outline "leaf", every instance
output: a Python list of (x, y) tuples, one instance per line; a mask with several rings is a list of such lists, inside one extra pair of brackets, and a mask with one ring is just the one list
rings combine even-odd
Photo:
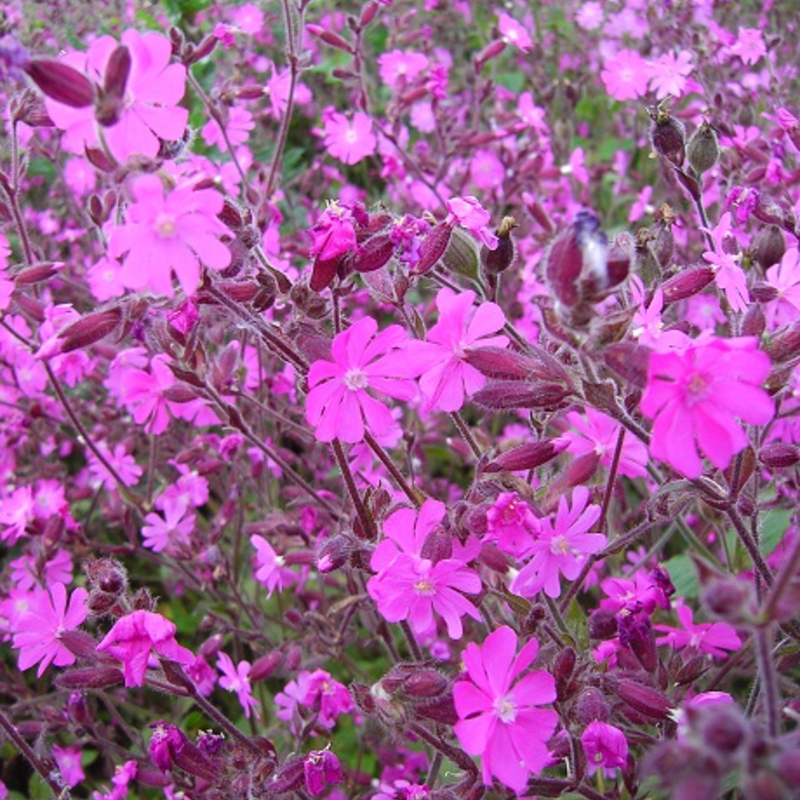
[(687, 598), (693, 598), (698, 596), (698, 578), (696, 570), (691, 558), (686, 555), (678, 555), (665, 562), (664, 566), (668, 571), (677, 595)]
[(790, 525), (793, 512), (787, 509), (773, 509), (767, 513), (762, 525), (760, 538), (761, 550), (764, 556), (769, 556), (776, 548), (782, 540)]

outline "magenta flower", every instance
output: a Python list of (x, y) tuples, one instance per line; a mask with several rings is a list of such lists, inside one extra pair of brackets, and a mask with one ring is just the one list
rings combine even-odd
[(420, 556), (427, 537), (444, 518), (445, 508), (441, 502), (428, 499), (418, 513), (410, 509), (401, 509), (388, 517), (383, 526), (384, 538), (373, 554), (370, 565), (378, 573), (368, 581), (367, 589), (382, 616), (389, 622), (408, 621), (415, 634), (421, 636), (432, 631), (435, 625), (434, 612), (445, 620), (450, 638), (459, 639), (463, 633), (462, 616), (467, 615), (478, 621), (482, 618), (478, 609), (460, 593), (478, 594), (482, 585), (478, 575), (457, 558), (447, 558), (436, 561)]
[(793, 322), (800, 314), (800, 253), (795, 246), (786, 250), (780, 262), (767, 269), (766, 274), (766, 282), (778, 292), (777, 297), (766, 305), (765, 311), (768, 324), (771, 328)]
[(82, 757), (82, 750), (78, 747), (61, 747), (57, 745), (52, 745), (52, 752), (63, 781), (71, 788), (76, 786), (85, 779), (85, 774), (81, 763)]
[(327, 748), (323, 750), (312, 751), (305, 756), (303, 763), (305, 781), (307, 790), (313, 797), (321, 794), (330, 786), (344, 782), (344, 774), (338, 757)]
[(143, 175), (134, 181), (132, 191), (135, 201), (128, 205), (125, 224), (112, 228), (109, 237), (109, 254), (113, 257), (125, 256), (119, 278), (125, 286), (136, 291), (146, 289), (172, 298), (174, 293), (172, 279), (173, 269), (186, 295), (191, 294), (198, 288), (201, 274), (200, 263), (216, 271), (227, 267), (231, 259), (230, 250), (216, 238), (231, 232), (216, 216), (223, 208), (223, 195), (212, 189), (195, 190), (190, 186), (181, 186), (168, 192), (157, 175)]
[(521, 596), (532, 597), (542, 590), (549, 596), (554, 598), (560, 595), (561, 589), (559, 576), (562, 575), (569, 580), (577, 578), (588, 555), (598, 552), (605, 546), (607, 539), (600, 533), (587, 533), (600, 517), (600, 506), (593, 504), (589, 505), (589, 491), (584, 485), (573, 489), (571, 509), (563, 495), (559, 500), (559, 506), (554, 520), (548, 517), (541, 520), (541, 530), (531, 547), (532, 557), (515, 578), (511, 586), (511, 591)]
[(453, 684), (453, 695), (459, 719), (453, 730), (467, 754), (481, 757), (484, 784), (491, 784), (493, 776), (518, 793), (524, 791), (529, 775), (540, 773), (550, 758), (547, 742), (552, 735), (558, 722), (558, 715), (551, 710), (536, 707), (556, 700), (555, 681), (549, 673), (542, 671), (530, 673), (515, 681), (532, 663), (538, 653), (538, 642), (532, 638), (515, 658), (518, 637), (510, 627), (502, 626), (487, 637), (481, 647), (474, 643), (468, 644), (462, 656), (468, 677)]
[(389, 409), (370, 395), (367, 390), (371, 389), (401, 400), (410, 400), (416, 393), (416, 385), (407, 379), (410, 375), (404, 352), (400, 349), (407, 339), (407, 334), (400, 326), (394, 325), (377, 334), (377, 322), (371, 317), (365, 317), (335, 337), (331, 349), (333, 361), (319, 360), (311, 365), (308, 375), (309, 392), (306, 403), (306, 415), (308, 422), (316, 427), (315, 436), (320, 442), (329, 442), (335, 439), (350, 443), (363, 441), (365, 427), (375, 436), (385, 436), (393, 429), (394, 421)]
[(459, 224), (468, 230), (474, 235), (490, 250), (496, 249), (498, 245), (498, 240), (495, 234), (490, 229), (491, 216), (474, 196), (452, 197), (444, 202), (449, 212), (446, 222), (451, 225)]
[(37, 589), (30, 595), (27, 607), (13, 623), (13, 647), (19, 650), (18, 667), (23, 671), (38, 663), (37, 677), (41, 677), (51, 663), (58, 667), (73, 664), (76, 656), (60, 642), (61, 633), (77, 629), (89, 615), (86, 603), (88, 592), (82, 588), (75, 589), (67, 602), (67, 590), (64, 584), (56, 582), (47, 589)]
[(301, 719), (301, 710), (316, 710), (317, 720), (320, 724), (329, 729), (333, 728), (339, 715), (353, 711), (355, 705), (349, 692), (345, 686), (331, 677), (326, 671), (319, 669), (312, 673), (305, 670), (300, 671), (296, 680), (288, 683), (283, 691), (274, 696), (277, 707), (276, 716), (281, 719), (294, 723)]
[(505, 316), (499, 306), (491, 302), (484, 302), (474, 308), (475, 292), (467, 291), (456, 294), (448, 288), (442, 288), (437, 295), (436, 301), (440, 319), (428, 332), (426, 341), (411, 341), (406, 349), (406, 358), (415, 375), (420, 375), (420, 388), (430, 408), (451, 412), (457, 411), (464, 405), (465, 397), (484, 387), (486, 379), (480, 372), (465, 362), (465, 350), (489, 346), (504, 347), (508, 344), (507, 336), (491, 336), (505, 326)]
[[(177, 105), (185, 93), (186, 68), (179, 64), (171, 64), (172, 46), (165, 36), (153, 32), (142, 34), (132, 29), (124, 32), (120, 41), (128, 48), (131, 58), (131, 67), (125, 87), (124, 101), (117, 110), (118, 120), (115, 124), (102, 128), (103, 138), (110, 152), (118, 161), (123, 162), (135, 154), (156, 158), (160, 147), (160, 140), (175, 141), (183, 136), (188, 118), (188, 110)], [(47, 98), (45, 104), (50, 117), (58, 128), (65, 131), (61, 144), (66, 150), (83, 155), (86, 145), (98, 146), (99, 142), (94, 107), (73, 108)], [(85, 73), (98, 85), (102, 85), (109, 58), (118, 45), (117, 41), (108, 35), (93, 41), (86, 53), (74, 52), (62, 58), (65, 63)]]
[(259, 535), (252, 535), (249, 540), (257, 552), (256, 557), (255, 579), (268, 588), (268, 598), (276, 588), (280, 591), (286, 586), (297, 581), (297, 576), (290, 570), (285, 567), (285, 560), (283, 556), (278, 555), (266, 539)]
[(218, 655), (217, 667), (223, 674), (219, 681), (220, 686), (227, 691), (236, 692), (237, 696), (247, 718), (249, 718), (252, 710), (255, 714), (256, 718), (260, 719), (260, 713), (258, 709), (259, 702), (253, 698), (249, 675), (252, 665), (244, 659), (235, 667), (230, 657), (221, 651)]
[(624, 733), (618, 728), (595, 719), (586, 728), (581, 736), (581, 743), (587, 758), (588, 773), (591, 777), (601, 768), (607, 777), (613, 779), (616, 768), (622, 768), (626, 766), (629, 747)]
[(497, 542), (498, 549), (517, 558), (523, 557), (529, 553), (535, 536), (540, 530), (540, 522), (531, 510), (530, 506), (515, 493), (502, 492), (486, 513), (487, 529), (485, 540)]
[(768, 356), (759, 350), (756, 338), (743, 337), (736, 339), (708, 339), (696, 342), (683, 352), (650, 353), (647, 387), (641, 402), (642, 414), (654, 420), (650, 446), (650, 456), (664, 461), (684, 476), (694, 480), (702, 474), (702, 464), (698, 449), (719, 469), (726, 469), (735, 454), (747, 447), (748, 439), (735, 418), (758, 425), (766, 424), (774, 414), (773, 401), (760, 385), (770, 372), (771, 365)]
[(320, 261), (331, 261), (356, 249), (357, 242), (352, 211), (336, 203), (331, 203), (319, 219), (314, 227), (310, 232), (313, 240), (310, 254)]
[(329, 114), (325, 120), (324, 129), (324, 145), (330, 155), (348, 164), (354, 164), (375, 153), (377, 146), (377, 140), (372, 130), (373, 126), (371, 118), (363, 112), (356, 112), (351, 121), (343, 114), (336, 112)]
[(498, 19), (498, 29), (503, 41), (516, 47), (523, 53), (527, 53), (533, 45), (531, 38), (527, 30), (518, 22), (512, 17), (506, 13), (500, 13)]
[(145, 518), (146, 525), (141, 530), (144, 546), (151, 549), (157, 553), (166, 550), (168, 555), (173, 555), (189, 543), (190, 536), (194, 528), (195, 518), (181, 499), (171, 499), (163, 504), (164, 518), (154, 512), (148, 513)]
[(739, 649), (742, 643), (740, 638), (733, 627), (726, 622), (704, 623), (697, 624), (693, 622), (693, 614), (691, 608), (682, 604), (676, 606), (675, 610), (682, 627), (676, 628), (666, 625), (654, 625), (654, 629), (664, 632), (668, 635), (660, 637), (656, 640), (657, 644), (668, 644), (679, 650), (687, 648), (691, 654), (706, 653), (719, 658), (726, 658), (728, 654), (724, 651), (734, 651)]
[(692, 62), (692, 56), (690, 52), (683, 50), (677, 54), (671, 53), (666, 53), (650, 64), (651, 75), (650, 80), (650, 89), (655, 92), (658, 99), (662, 99), (669, 96), (678, 97), (682, 95), (686, 85), (688, 77), (694, 69)]
[(634, 100), (647, 93), (647, 86), (651, 73), (649, 65), (639, 54), (634, 51), (622, 49), (606, 61), (601, 74), (601, 78), (609, 95), (619, 101)]
[(381, 82), (393, 90), (402, 85), (406, 85), (415, 79), (429, 64), (428, 58), (422, 53), (414, 51), (393, 50), (380, 55), (377, 60)]
[(155, 650), (160, 655), (184, 665), (191, 665), (196, 660), (191, 651), (179, 645), (175, 639), (176, 625), (159, 614), (141, 609), (119, 619), (105, 637), (97, 646), (97, 650), (101, 652), (106, 651), (123, 663), (125, 686), (143, 686), (151, 650)]

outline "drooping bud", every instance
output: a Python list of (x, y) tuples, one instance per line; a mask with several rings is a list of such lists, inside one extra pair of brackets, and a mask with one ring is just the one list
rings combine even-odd
[(690, 165), (697, 174), (701, 174), (713, 168), (719, 160), (720, 150), (717, 134), (715, 130), (706, 120), (693, 132), (687, 144), (686, 153)]
[(92, 105), (95, 98), (95, 86), (87, 77), (77, 70), (61, 62), (48, 59), (36, 59), (29, 62), (24, 66), (24, 70), (37, 85), (45, 95), (55, 101), (74, 108), (84, 108)]
[(685, 157), (685, 147), (686, 141), (684, 124), (672, 116), (662, 103), (657, 106), (649, 108), (648, 113), (653, 123), (650, 132), (651, 143), (655, 152), (665, 158), (678, 168), (682, 167)]

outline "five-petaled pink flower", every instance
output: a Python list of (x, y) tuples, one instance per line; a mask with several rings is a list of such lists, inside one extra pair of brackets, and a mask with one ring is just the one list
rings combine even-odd
[(444, 518), (446, 509), (443, 503), (428, 498), (418, 512), (407, 508), (398, 510), (388, 517), (383, 525), (384, 539), (380, 542), (372, 556), (371, 567), (378, 573), (370, 579), (367, 585), (368, 592), (375, 601), (382, 616), (389, 622), (408, 621), (415, 634), (421, 637), (434, 629), (434, 612), (445, 620), (450, 638), (459, 639), (463, 633), (462, 616), (467, 615), (477, 620), (481, 619), (480, 611), (460, 593), (477, 594), (481, 589), (481, 579), (458, 558), (441, 558), (435, 562), (430, 558), (423, 558), (422, 554), (426, 540)]
[(686, 478), (697, 479), (702, 473), (702, 462), (697, 448), (719, 469), (726, 469), (734, 455), (747, 447), (748, 438), (735, 418), (757, 425), (766, 424), (774, 415), (774, 404), (761, 385), (771, 370), (769, 357), (758, 349), (758, 341), (750, 336), (733, 339), (707, 339), (695, 342), (683, 352), (650, 353), (647, 387), (640, 404), (643, 415), (654, 419), (650, 447), (651, 457), (665, 461)]
[(465, 196), (461, 197), (452, 197), (444, 202), (449, 213), (445, 221), (450, 225), (460, 224), (474, 235), (490, 250), (496, 249), (498, 245), (498, 240), (496, 236), (490, 229), (491, 215), (474, 196)]
[(286, 586), (297, 581), (297, 575), (285, 566), (285, 558), (277, 553), (268, 541), (260, 535), (251, 535), (250, 540), (252, 545), (256, 550), (256, 569), (254, 575), (255, 579), (267, 588), (269, 597), (276, 588), (280, 591)]
[[(130, 51), (131, 65), (125, 88), (123, 101), (117, 111), (118, 119), (114, 124), (101, 128), (104, 142), (111, 154), (121, 163), (134, 153), (155, 159), (159, 151), (160, 140), (173, 141), (183, 137), (188, 119), (188, 111), (178, 105), (185, 92), (186, 68), (180, 64), (171, 64), (172, 48), (169, 38), (154, 32), (143, 34), (131, 28), (122, 34), (121, 43)], [(58, 128), (65, 132), (61, 145), (68, 151), (83, 154), (85, 145), (99, 145), (98, 130), (94, 107), (74, 108), (47, 98), (45, 102), (48, 114)], [(93, 42), (86, 52), (70, 52), (61, 60), (72, 67), (85, 72), (97, 85), (103, 85), (105, 72), (111, 55), (118, 46), (118, 42), (110, 36), (103, 36)]]
[(427, 332), (427, 341), (411, 341), (406, 350), (408, 362), (420, 377), (420, 390), (431, 408), (451, 412), (457, 411), (464, 405), (465, 397), (483, 388), (486, 378), (476, 369), (465, 362), (466, 349), (491, 346), (504, 348), (509, 342), (504, 335), (491, 336), (505, 326), (505, 317), (501, 308), (493, 302), (484, 302), (474, 307), (475, 292), (467, 291), (456, 294), (448, 288), (442, 288), (437, 295), (436, 301), (440, 320)]
[(654, 629), (667, 634), (656, 640), (657, 644), (669, 644), (678, 649), (687, 648), (691, 654), (706, 653), (719, 658), (726, 658), (728, 654), (724, 651), (734, 651), (739, 649), (742, 643), (740, 638), (733, 627), (725, 622), (703, 623), (693, 623), (693, 611), (689, 606), (682, 604), (677, 604), (675, 610), (682, 627), (678, 628), (662, 624), (654, 625)]
[(614, 55), (606, 60), (601, 74), (601, 78), (609, 95), (619, 101), (634, 100), (646, 93), (648, 81), (651, 75), (650, 67), (647, 63), (637, 52), (625, 49), (621, 49)]
[(249, 676), (252, 664), (242, 659), (236, 667), (227, 653), (221, 652), (218, 654), (217, 667), (223, 674), (219, 681), (220, 686), (227, 691), (236, 692), (237, 696), (247, 718), (249, 718), (252, 710), (255, 714), (256, 718), (260, 719), (260, 713), (258, 709), (259, 702), (252, 695), (252, 690)]
[(416, 385), (407, 378), (411, 375), (402, 348), (408, 338), (405, 330), (397, 324), (377, 333), (377, 322), (371, 317), (365, 317), (334, 337), (331, 349), (333, 361), (317, 360), (311, 365), (308, 375), (309, 392), (306, 403), (306, 414), (308, 422), (316, 427), (315, 435), (319, 441), (329, 442), (336, 438), (348, 443), (356, 443), (363, 440), (366, 427), (374, 436), (384, 436), (392, 430), (394, 423), (390, 410), (367, 392), (371, 389), (400, 400), (409, 400), (416, 395)]
[(20, 670), (26, 670), (39, 662), (37, 674), (39, 678), (51, 663), (58, 667), (75, 663), (75, 656), (60, 640), (61, 634), (78, 628), (88, 616), (86, 601), (89, 593), (83, 588), (75, 588), (67, 603), (67, 591), (65, 585), (57, 581), (47, 589), (37, 588), (29, 597), (29, 604), (14, 624), (13, 647), (20, 650), (18, 662)]
[(125, 286), (134, 290), (148, 289), (154, 293), (172, 297), (174, 292), (172, 278), (173, 270), (185, 294), (190, 295), (199, 287), (201, 273), (200, 262), (213, 270), (222, 270), (230, 264), (231, 252), (218, 238), (231, 232), (216, 216), (223, 208), (223, 196), (213, 189), (196, 189), (185, 185), (168, 191), (157, 175), (142, 175), (132, 185), (134, 201), (127, 206), (125, 224), (112, 228), (109, 237), (109, 254), (113, 257), (125, 256), (119, 278)]
[(489, 786), (493, 776), (518, 793), (524, 791), (529, 775), (541, 772), (550, 757), (547, 742), (554, 732), (558, 719), (556, 712), (536, 707), (556, 700), (555, 681), (549, 673), (542, 671), (532, 672), (516, 680), (532, 663), (538, 654), (538, 642), (532, 638), (516, 657), (517, 635), (510, 627), (502, 626), (487, 637), (481, 647), (474, 643), (468, 644), (462, 656), (467, 672), (466, 679), (455, 682), (453, 695), (459, 719), (453, 730), (467, 754), (481, 756), (484, 783)]
[(177, 643), (175, 636), (177, 629), (174, 624), (159, 614), (141, 609), (119, 619), (97, 647), (100, 652), (106, 651), (123, 663), (125, 686), (143, 686), (150, 654), (153, 649), (160, 655), (184, 665), (192, 664), (196, 658), (191, 651)]
[(542, 519), (540, 532), (531, 546), (532, 557), (515, 578), (511, 586), (511, 591), (521, 596), (532, 597), (543, 589), (547, 595), (554, 598), (559, 596), (561, 589), (559, 576), (562, 575), (569, 580), (573, 580), (579, 575), (587, 556), (601, 550), (607, 542), (605, 535), (588, 532), (600, 517), (600, 506), (589, 503), (589, 490), (584, 486), (577, 486), (573, 491), (571, 509), (565, 496), (560, 497), (555, 519), (548, 517)]
[(623, 732), (617, 727), (598, 720), (592, 720), (581, 735), (581, 743), (587, 758), (588, 773), (592, 777), (600, 768), (609, 779), (614, 777), (615, 770), (626, 766), (629, 748), (627, 740)]
[(377, 140), (372, 130), (373, 126), (371, 118), (363, 112), (356, 112), (350, 121), (343, 113), (334, 112), (329, 114), (325, 120), (324, 129), (324, 146), (333, 157), (337, 158), (347, 164), (354, 164), (375, 153), (377, 146)]

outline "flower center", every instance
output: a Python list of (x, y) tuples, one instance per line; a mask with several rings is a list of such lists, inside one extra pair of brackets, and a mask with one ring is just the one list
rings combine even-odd
[(422, 578), (415, 583), (413, 588), (416, 594), (429, 596), (435, 594), (435, 588), (431, 581), (427, 578)]
[(687, 385), (687, 404), (690, 406), (703, 399), (707, 395), (708, 384), (705, 378), (700, 374), (693, 374)]
[(570, 551), (570, 547), (568, 539), (564, 535), (560, 535), (553, 538), (550, 543), (550, 550), (553, 555), (565, 555)]
[(493, 708), (495, 716), (505, 723), (509, 723), (514, 722), (517, 714), (517, 710), (512, 698), (505, 696), (494, 699)]
[(160, 238), (171, 238), (175, 236), (177, 228), (174, 215), (162, 213), (157, 216), (155, 227), (156, 232)]
[(356, 368), (352, 368), (345, 373), (343, 380), (346, 387), (351, 391), (359, 391), (368, 388), (368, 376), (360, 369)]

